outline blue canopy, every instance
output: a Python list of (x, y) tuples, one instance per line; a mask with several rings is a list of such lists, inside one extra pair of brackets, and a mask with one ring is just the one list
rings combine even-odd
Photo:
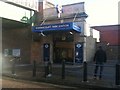
[(72, 22), (69, 22), (65, 23), (53, 24), (49, 24), (37, 26), (33, 26), (32, 28), (32, 32), (39, 32), (37, 33), (42, 32), (55, 31), (69, 31), (73, 30), (79, 32), (81, 32), (81, 28), (76, 25), (74, 25), (76, 24)]

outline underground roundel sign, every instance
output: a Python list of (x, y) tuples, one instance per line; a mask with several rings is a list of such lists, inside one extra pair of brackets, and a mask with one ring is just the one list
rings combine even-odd
[(49, 48), (49, 45), (47, 44), (45, 44), (45, 48)]
[(79, 48), (81, 47), (81, 44), (77, 44), (76, 47)]
[(82, 63), (83, 61), (83, 43), (76, 43), (75, 46), (75, 63)]
[(49, 43), (45, 43), (43, 49), (43, 55), (44, 61), (49, 61), (50, 59), (50, 44)]

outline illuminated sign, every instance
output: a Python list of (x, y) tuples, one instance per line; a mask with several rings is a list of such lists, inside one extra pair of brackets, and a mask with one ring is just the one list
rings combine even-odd
[(38, 10), (38, 0), (4, 0), (4, 2), (8, 2), (20, 5), (34, 10)]
[(74, 30), (80, 32), (80, 27), (76, 26), (73, 22), (69, 22), (67, 23), (54, 24), (50, 24), (38, 26), (33, 26), (32, 31), (35, 32), (49, 31), (53, 31), (64, 30)]
[(36, 30), (45, 29), (51, 29), (52, 30), (60, 28), (59, 29), (69, 28), (71, 26), (68, 24), (57, 24), (55, 25), (47, 25), (35, 27)]

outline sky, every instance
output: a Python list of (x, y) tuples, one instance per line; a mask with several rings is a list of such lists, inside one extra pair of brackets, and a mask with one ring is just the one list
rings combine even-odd
[(63, 5), (75, 3), (81, 2), (85, 2), (85, 8), (87, 15), (88, 13), (88, 18), (86, 19), (87, 23), (91, 26), (95, 26), (108, 25), (114, 25), (118, 24), (118, 3), (120, 0), (47, 0), (49, 1), (55, 4), (55, 5), (59, 4)]

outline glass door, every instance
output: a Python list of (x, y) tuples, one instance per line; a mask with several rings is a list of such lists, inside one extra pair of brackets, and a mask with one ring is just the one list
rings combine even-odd
[(69, 63), (73, 63), (74, 58), (73, 57), (73, 49), (67, 48), (56, 48), (54, 52), (54, 56), (55, 54), (54, 59), (54, 63), (61, 63), (63, 59), (67, 62)]

